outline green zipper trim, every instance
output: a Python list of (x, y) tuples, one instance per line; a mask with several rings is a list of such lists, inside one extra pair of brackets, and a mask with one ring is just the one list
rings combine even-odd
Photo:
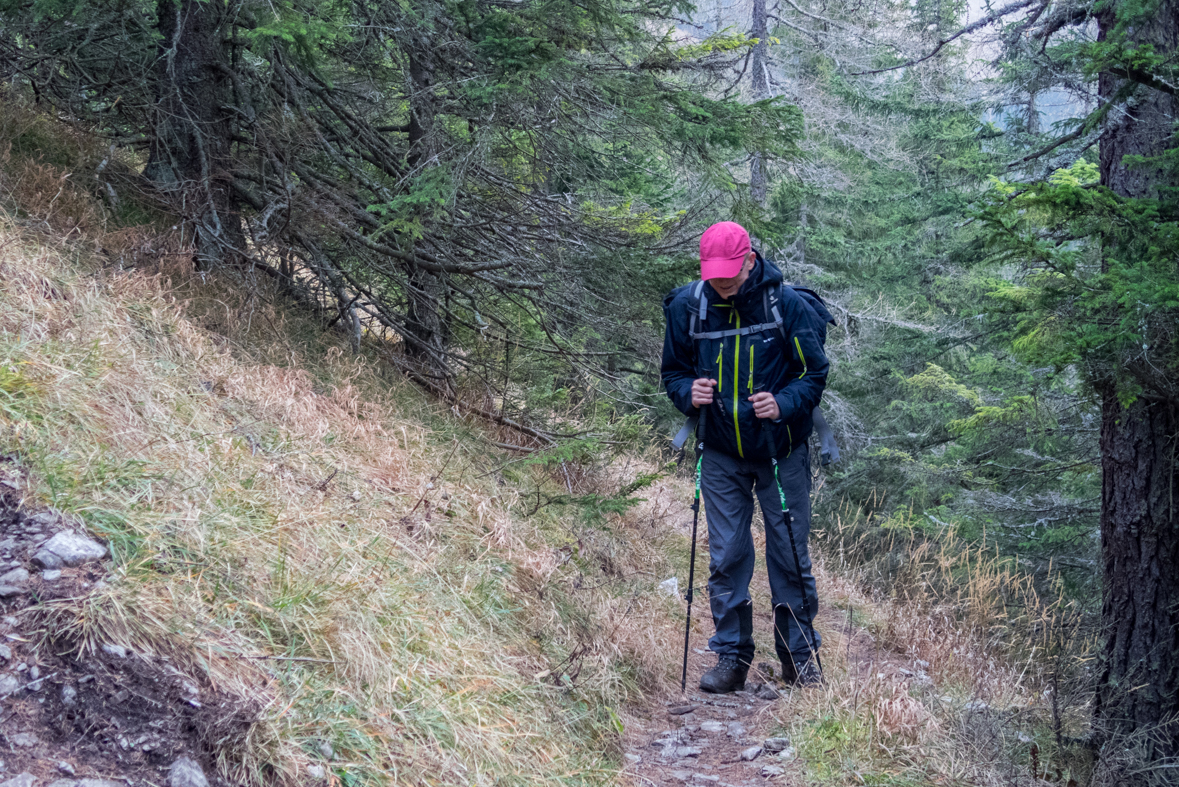
[(751, 395), (753, 392), (754, 368), (754, 349), (755, 345), (751, 343), (749, 349), (749, 353), (750, 357), (749, 362), (748, 391)]
[(793, 445), (792, 434), (788, 423), (786, 426), (788, 435), (789, 447), (787, 457), (791, 455), (793, 449)]
[(718, 379), (717, 391), (719, 395), (723, 390), (723, 340), (722, 342), (716, 361), (718, 368)]
[[(740, 334), (734, 337), (734, 386), (733, 397), (734, 401), (733, 410), (733, 418), (736, 436), (736, 443), (739, 457), (743, 459), (743, 453), (739, 428), (738, 411), (739, 403), (738, 398), (739, 384), (737, 380), (737, 376), (739, 372), (740, 344)], [(736, 314), (736, 328), (740, 330), (741, 324), (739, 313), (734, 309), (732, 314)]]
[(803, 364), (803, 371), (798, 378), (801, 379), (807, 372), (807, 362), (804, 355), (799, 342), (797, 336), (794, 337), (794, 342), (800, 358)]

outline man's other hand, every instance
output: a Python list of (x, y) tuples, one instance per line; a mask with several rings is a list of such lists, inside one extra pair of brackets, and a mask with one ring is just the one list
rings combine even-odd
[(717, 384), (717, 380), (709, 378), (701, 378), (694, 380), (691, 391), (692, 402), (693, 406), (699, 407), (711, 404), (713, 400), (713, 390)]
[(764, 419), (777, 420), (780, 416), (780, 410), (775, 398), (770, 392), (761, 392), (749, 397), (749, 401), (753, 404), (755, 414), (757, 418)]

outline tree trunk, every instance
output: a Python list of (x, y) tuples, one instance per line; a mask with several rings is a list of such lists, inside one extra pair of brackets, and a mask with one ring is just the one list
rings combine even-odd
[(231, 143), (235, 123), (229, 107), (235, 106), (228, 60), (229, 19), (236, 4), (203, 0), (158, 0), (157, 27), (161, 36), (159, 54), (154, 68), (156, 99), (149, 159), (144, 175), (172, 197), (179, 210), (196, 232), (197, 268), (206, 269), (219, 262), (236, 261), (247, 252), (238, 203), (231, 186)]
[[(451, 390), (451, 377), (446, 355), (446, 339), (440, 306), (446, 285), (438, 275), (411, 263), (405, 267), (408, 277), (407, 292), (406, 351), (422, 367), (420, 371), (445, 390)], [(432, 65), (434, 43), (431, 39), (429, 21), (438, 17), (438, 9), (431, 1), (419, 5), (418, 11), (424, 18), (412, 37), (408, 53), (410, 92), (410, 117), (408, 133), (409, 150), (407, 162), (415, 175), (432, 165), (433, 154), (431, 134), (436, 109), (434, 103), (434, 75)]]
[[(767, 52), (768, 46), (767, 13), (765, 0), (753, 0), (752, 15), (751, 36), (759, 39), (752, 52), (750, 61), (753, 100), (759, 101), (769, 97), (768, 64)], [(758, 151), (754, 151), (751, 164), (751, 196), (758, 205), (764, 207), (767, 199), (767, 177), (763, 155)]]
[[(1102, 618), (1104, 645), (1094, 713), (1094, 727), (1101, 750), (1101, 779), (1105, 783), (1146, 784), (1167, 782), (1156, 767), (1163, 758), (1179, 756), (1179, 729), (1174, 722), (1179, 706), (1179, 522), (1175, 517), (1176, 442), (1179, 437), (1179, 407), (1149, 390), (1126, 407), (1111, 382), (1104, 385), (1101, 442), (1103, 478), (1101, 525), (1104, 578)], [(1169, 185), (1167, 175), (1158, 167), (1127, 167), (1125, 155), (1158, 156), (1171, 144), (1176, 105), (1172, 96), (1140, 85), (1135, 95), (1112, 117), (1100, 150), (1101, 183), (1125, 198), (1155, 197), (1160, 186)], [(1136, 43), (1153, 45), (1157, 53), (1174, 54), (1179, 33), (1179, 0), (1162, 0), (1152, 19), (1131, 29), (1128, 36)], [(1108, 100), (1122, 87), (1124, 81), (1108, 72), (1099, 77), (1099, 96)], [(1104, 40), (1116, 22), (1111, 9), (1099, 16), (1099, 38)]]

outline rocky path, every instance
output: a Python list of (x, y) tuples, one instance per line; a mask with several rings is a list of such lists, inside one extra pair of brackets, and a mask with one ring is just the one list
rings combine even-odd
[[(751, 675), (745, 691), (724, 695), (709, 695), (690, 691), (678, 703), (653, 712), (648, 720), (635, 722), (628, 731), (627, 746), (628, 773), (636, 785), (678, 787), (685, 784), (701, 787), (752, 787), (770, 782), (789, 785), (792, 772), (796, 771), (795, 753), (788, 738), (774, 733), (775, 720), (772, 711), (775, 703), (785, 701), (776, 689)], [(711, 657), (699, 657), (692, 661), (713, 662)]]
[[(715, 664), (716, 656), (705, 650), (711, 623), (706, 602), (694, 607), (692, 643), (689, 656), (687, 692), (666, 697), (627, 724), (625, 739), (626, 775), (635, 787), (756, 787), (801, 784), (801, 768), (790, 742), (776, 720), (782, 703), (790, 702), (793, 692), (806, 689), (788, 689), (775, 679), (779, 663), (758, 660), (748, 676), (745, 690), (724, 695), (704, 694), (697, 689), (700, 676)], [(760, 655), (772, 651), (772, 632), (768, 616), (755, 616), (755, 639)], [(756, 609), (759, 594), (769, 589), (754, 587)]]

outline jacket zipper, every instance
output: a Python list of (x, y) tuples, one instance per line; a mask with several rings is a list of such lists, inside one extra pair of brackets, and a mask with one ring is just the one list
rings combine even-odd
[[(733, 376), (734, 374), (733, 397), (734, 404), (733, 411), (733, 418), (736, 436), (736, 444), (739, 457), (743, 459), (743, 454), (739, 424), (738, 414), (739, 400), (739, 383), (738, 379), (740, 354), (740, 336), (739, 334), (734, 337), (734, 365)], [(739, 330), (741, 326), (740, 316), (734, 306), (733, 312), (736, 316), (736, 328)]]

